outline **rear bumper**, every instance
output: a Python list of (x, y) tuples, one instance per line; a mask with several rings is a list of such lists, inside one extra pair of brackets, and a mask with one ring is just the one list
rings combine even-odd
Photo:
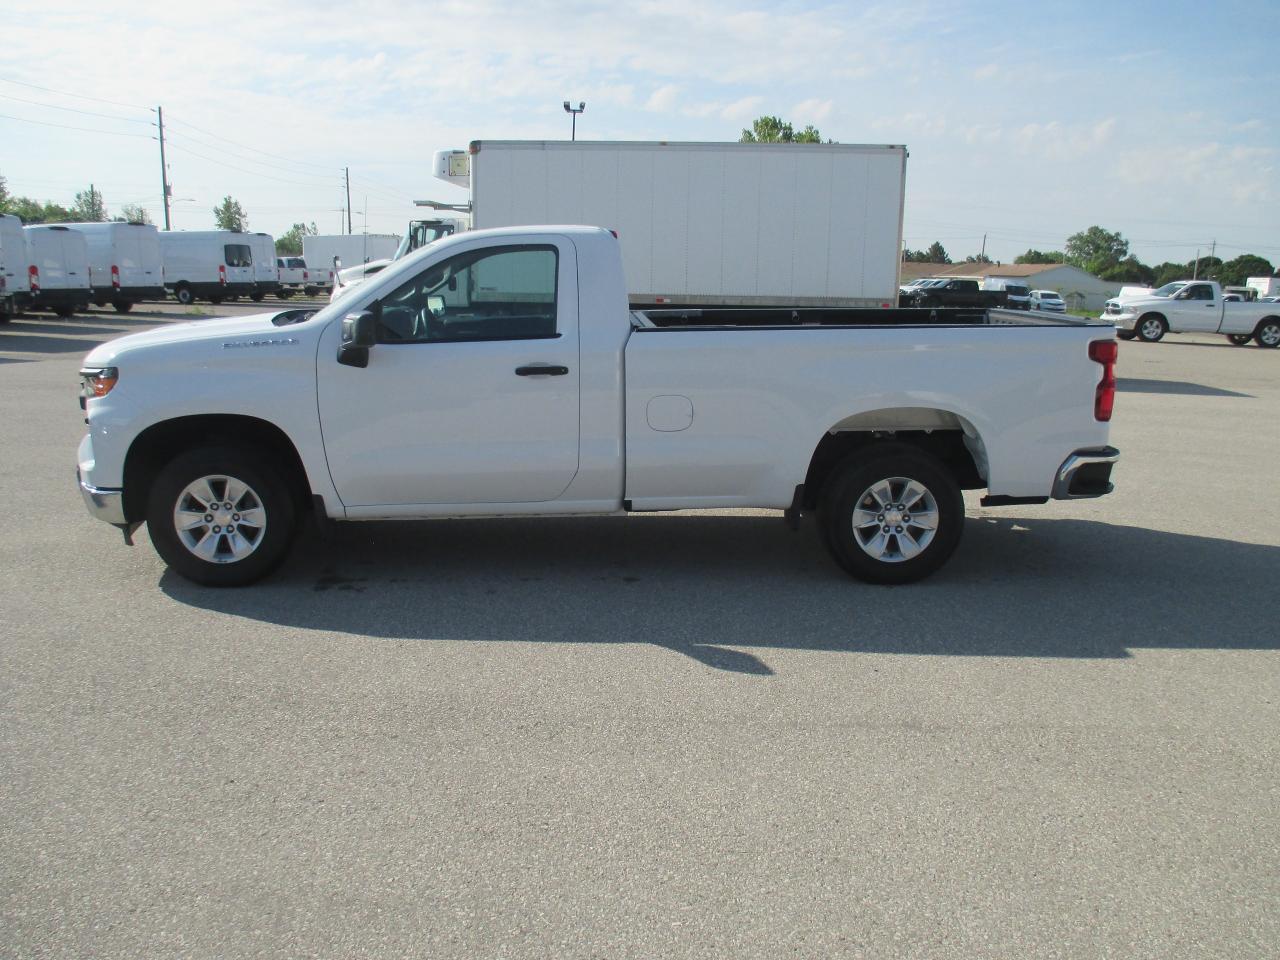
[(126, 526), (123, 505), (123, 491), (116, 489), (104, 489), (95, 487), (84, 480), (78, 467), (77, 470), (77, 482), (89, 513), (95, 518), (116, 526)]
[(1118, 448), (1108, 447), (1077, 450), (1065, 460), (1056, 473), (1051, 498), (1062, 500), (1093, 498), (1103, 496), (1112, 492), (1115, 486), (1110, 481), (1111, 472), (1119, 457)]

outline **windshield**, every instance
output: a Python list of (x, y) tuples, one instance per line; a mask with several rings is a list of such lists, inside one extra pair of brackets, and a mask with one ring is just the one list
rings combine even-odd
[(1041, 300), (1062, 300), (1060, 294), (1054, 291), (1040, 291), (1039, 294)]
[(1187, 281), (1176, 281), (1166, 284), (1159, 288), (1152, 291), (1151, 295), (1161, 297), (1170, 297), (1181, 289), (1186, 285)]
[(454, 229), (454, 224), (438, 221), (412, 221), (395, 254), (392, 259), (398, 260), (407, 254), (453, 233)]

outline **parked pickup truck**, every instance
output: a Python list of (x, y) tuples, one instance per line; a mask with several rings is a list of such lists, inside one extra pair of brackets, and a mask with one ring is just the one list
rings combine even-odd
[(1135, 338), (1148, 342), (1160, 341), (1167, 333), (1222, 333), (1234, 344), (1242, 347), (1252, 340), (1262, 347), (1280, 347), (1280, 311), (1274, 303), (1226, 302), (1219, 284), (1213, 281), (1191, 280), (1167, 284), (1145, 297), (1108, 301), (1102, 319), (1115, 324), (1119, 339), (1131, 340)]
[(617, 238), (596, 227), (513, 227), (459, 234), (407, 256), (324, 309), (174, 324), (110, 341), (88, 354), (80, 374), (88, 431), (78, 450), (78, 481), (90, 513), (131, 533), (143, 522), (166, 564), (203, 585), (245, 584), (263, 576), (284, 557), (304, 510), (336, 520), (609, 513), (745, 507), (781, 508), (792, 522), (814, 510), (831, 552), (846, 571), (871, 582), (914, 581), (938, 568), (958, 545), (963, 525), (962, 489), (985, 489), (987, 506), (1106, 495), (1118, 452), (1108, 445), (1117, 346), (1109, 323), (1001, 312), (848, 308), (630, 310)]
[(996, 290), (982, 290), (977, 280), (953, 278), (920, 286), (906, 292), (900, 299), (901, 306), (930, 308), (943, 307), (966, 307), (991, 308), (1005, 306), (1007, 301), (1007, 293), (1004, 289)]

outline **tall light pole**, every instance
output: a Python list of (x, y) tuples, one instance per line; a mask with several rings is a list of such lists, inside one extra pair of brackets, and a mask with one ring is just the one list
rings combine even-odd
[(586, 106), (585, 101), (580, 101), (576, 109), (571, 105), (570, 101), (564, 101), (563, 106), (564, 110), (572, 115), (571, 139), (576, 141), (576, 116), (584, 112)]

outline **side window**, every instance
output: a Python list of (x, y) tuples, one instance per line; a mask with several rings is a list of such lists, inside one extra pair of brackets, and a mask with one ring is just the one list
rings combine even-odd
[(423, 271), (387, 295), (374, 308), (378, 318), (378, 342), (388, 344), (548, 338), (556, 336), (558, 254), (553, 246), (524, 245), (482, 249), (460, 254)]
[(1197, 284), (1192, 287), (1187, 299), (1198, 300), (1213, 300), (1212, 288), (1205, 284)]

